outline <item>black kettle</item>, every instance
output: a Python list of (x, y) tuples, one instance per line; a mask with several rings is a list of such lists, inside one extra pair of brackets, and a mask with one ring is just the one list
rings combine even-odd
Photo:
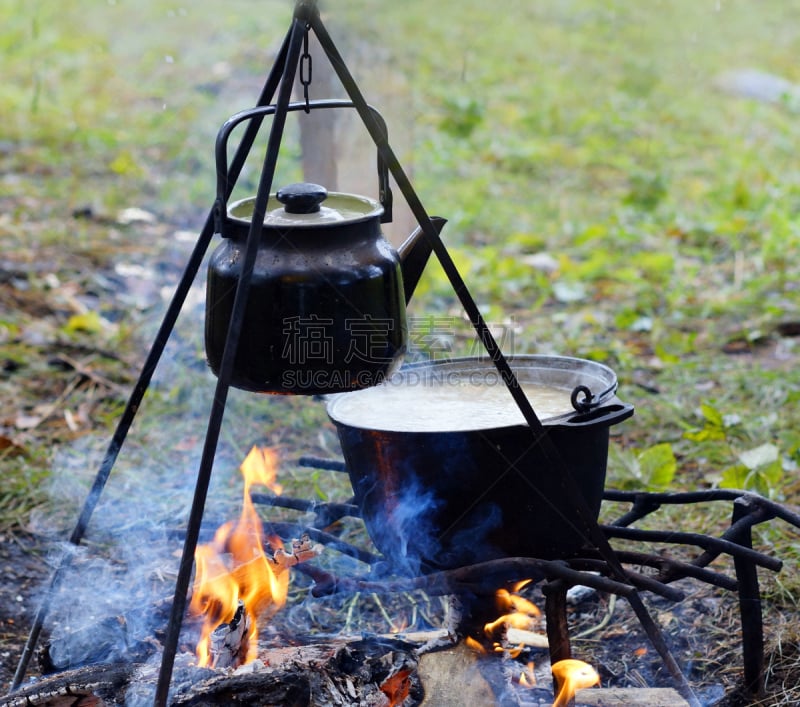
[[(400, 365), (407, 343), (406, 305), (431, 254), (431, 245), (419, 227), (396, 251), (382, 234), (381, 223), (391, 220), (391, 192), (388, 185), (388, 170), (379, 155), (378, 174), (380, 201), (347, 193), (329, 192), (320, 185), (305, 183), (288, 185), (269, 196), (230, 384), (252, 392), (298, 394), (330, 394), (356, 390), (379, 384)], [(205, 342), (208, 362), (215, 375), (219, 373), (255, 203), (254, 196), (227, 205), (227, 139), (234, 125), (267, 112), (263, 107), (239, 113), (224, 124), (217, 139), (217, 172), (216, 231), (223, 239), (209, 261), (206, 298)], [(446, 221), (434, 216), (432, 223), (439, 232)]]
[[(400, 364), (407, 345), (406, 306), (431, 250), (419, 227), (396, 252), (382, 234), (380, 226), (381, 204), (362, 196), (329, 192), (315, 184), (293, 184), (279, 190), (270, 201), (261, 235), (231, 382), (233, 386), (253, 392), (307, 394), (328, 394), (355, 390), (378, 384)], [(219, 372), (254, 203), (253, 197), (233, 203), (221, 221), (220, 235), (225, 239), (212, 254), (208, 269), (205, 334), (207, 359), (213, 372)], [(436, 218), (433, 223), (440, 229), (445, 220)]]

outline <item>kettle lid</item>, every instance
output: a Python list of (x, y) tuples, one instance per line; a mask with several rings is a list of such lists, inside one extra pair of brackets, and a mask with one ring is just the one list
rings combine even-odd
[[(303, 228), (346, 225), (378, 217), (383, 213), (383, 206), (378, 202), (365, 196), (336, 192), (330, 192), (323, 186), (311, 183), (294, 183), (281, 188), (276, 194), (270, 195), (264, 220), (264, 226)], [(228, 211), (230, 218), (249, 223), (252, 218), (256, 197), (249, 197), (230, 204)]]

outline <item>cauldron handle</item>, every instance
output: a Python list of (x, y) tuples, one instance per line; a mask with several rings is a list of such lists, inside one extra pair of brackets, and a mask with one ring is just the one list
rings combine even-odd
[(584, 413), (578, 413), (558, 423), (558, 427), (565, 427), (574, 428), (592, 426), (611, 426), (620, 422), (632, 416), (634, 412), (634, 406), (628, 403), (616, 402), (592, 410)]
[[(218, 132), (215, 148), (217, 179), (217, 195), (214, 208), (217, 232), (224, 235), (222, 223), (227, 213), (226, 195), (229, 188), (227, 149), (228, 140), (233, 129), (242, 122), (274, 114), (276, 109), (276, 105), (265, 105), (245, 110), (235, 114), (225, 121)], [(381, 224), (392, 221), (392, 210), (393, 196), (390, 188), (388, 167), (380, 152), (378, 152), (377, 165), (379, 188), (379, 201), (384, 209), (380, 218)], [(355, 107), (351, 101), (335, 99), (304, 102), (295, 102), (288, 105), (288, 111), (292, 111), (331, 108), (351, 108)], [(368, 106), (373, 118), (385, 135), (387, 131), (385, 120), (375, 108)]]

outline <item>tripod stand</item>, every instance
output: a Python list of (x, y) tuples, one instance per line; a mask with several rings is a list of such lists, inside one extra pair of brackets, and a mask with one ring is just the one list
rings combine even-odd
[[(290, 99), (298, 68), (307, 99), (311, 73), (303, 48), (309, 32), (313, 32), (388, 169), (435, 254), (484, 347), (531, 430), (531, 445), (539, 445), (560, 481), (562, 492), (574, 502), (575, 518), (567, 519), (599, 552), (619, 581), (626, 582), (625, 572), (583, 498), (575, 480), (557, 452), (488, 327), (433, 223), (388, 142), (385, 127), (370, 109), (326, 29), (313, 0), (300, 0), (296, 5), (291, 25), (256, 104), (261, 110), (251, 117), (231, 162), (223, 192), (229, 197), (266, 115), (273, 116), (224, 349), (208, 421), (164, 645), (155, 699), (158, 706), (166, 705), (205, 505), (250, 289), (260, 235), (288, 112), (301, 108), (312, 109), (311, 103), (292, 104)], [(74, 545), (79, 545), (105, 486), (213, 236), (216, 205), (209, 214), (104, 457), (69, 541)], [(628, 599), (647, 634), (684, 694), (693, 705), (698, 703), (668, 648), (660, 631), (634, 589)], [(15, 689), (22, 681), (49, 609), (51, 597), (60, 583), (70, 556), (66, 555), (51, 579), (50, 589), (35, 618), (11, 689)]]

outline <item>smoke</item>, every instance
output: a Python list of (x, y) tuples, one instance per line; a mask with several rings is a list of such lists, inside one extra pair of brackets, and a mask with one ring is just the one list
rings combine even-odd
[(66, 567), (51, 599), (46, 628), (50, 638), (40, 654), (44, 672), (58, 672), (89, 664), (140, 661), (152, 652), (157, 645), (153, 638), (164, 625), (171, 596), (173, 558), (168, 552), (175, 545), (167, 541), (163, 528), (145, 521), (138, 528), (128, 529), (123, 539), (108, 548), (106, 557), (95, 556), (92, 547), (59, 546), (54, 564)]
[(373, 538), (378, 548), (397, 548), (389, 553), (397, 571), (412, 576), (419, 575), (424, 567), (428, 566), (436, 554), (436, 527), (431, 518), (442, 501), (431, 491), (425, 489), (415, 480), (390, 499), (385, 518), (379, 518), (383, 511), (380, 509), (369, 525), (370, 528), (379, 528), (380, 538)]
[(472, 564), (488, 558), (502, 557), (505, 553), (491, 540), (494, 533), (502, 528), (503, 513), (498, 505), (490, 503), (483, 503), (474, 508), (459, 521), (459, 529), (453, 532), (445, 531), (442, 536), (448, 551), (442, 553), (442, 564), (451, 567), (464, 566)]
[[(385, 556), (393, 572), (412, 577), (438, 570), (468, 565), (502, 554), (492, 541), (492, 535), (502, 527), (502, 511), (496, 504), (482, 503), (456, 515), (452, 511), (453, 501), (439, 484), (420, 479), (407, 469), (401, 487), (391, 491), (378, 485), (364, 498), (364, 519), (370, 536), (375, 545)], [(445, 468), (441, 475), (448, 474)]]
[[(110, 442), (104, 435), (87, 435), (55, 450), (50, 496), (52, 500), (31, 518), (31, 529), (45, 537), (58, 538), (49, 560), (52, 567), (62, 567), (57, 587), (41, 599), (49, 603), (40, 654), (41, 669), (45, 673), (60, 672), (91, 664), (141, 662), (158, 649), (158, 641), (168, 621), (178, 562), (176, 554), (181, 547), (198, 455), (197, 449), (175, 449), (183, 440), (181, 426), (143, 419), (139, 429), (133, 428), (113, 469), (79, 547), (61, 541), (69, 535)], [(224, 473), (213, 485), (219, 489), (226, 481)], [(223, 496), (234, 505), (235, 495), (230, 491)], [(192, 425), (195, 415), (186, 418), (185, 424)]]

